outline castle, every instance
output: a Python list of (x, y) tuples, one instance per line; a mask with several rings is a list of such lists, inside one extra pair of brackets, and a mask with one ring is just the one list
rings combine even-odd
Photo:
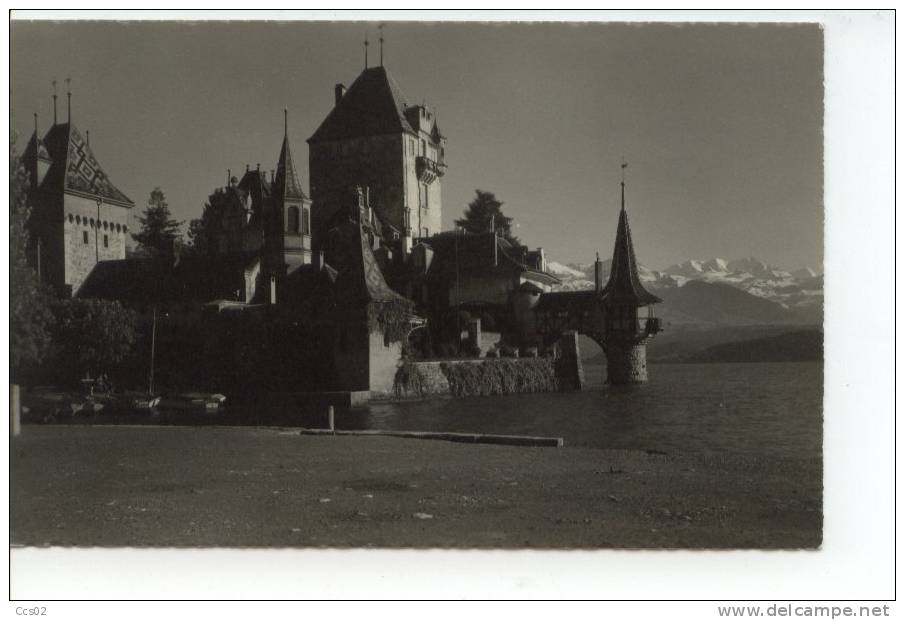
[(40, 281), (51, 285), (60, 295), (74, 295), (98, 262), (125, 259), (129, 212), (135, 204), (112, 183), (92, 153), (87, 133), (84, 137), (71, 120), (71, 94), (69, 94), (67, 123), (57, 123), (56, 94), (53, 106), (53, 124), (42, 139), (39, 135), (38, 118), (35, 113), (34, 131), (21, 158), (29, 177), (28, 202), (32, 211), (29, 223), (30, 235), (28, 247), (29, 259), (35, 267)]
[[(118, 299), (148, 314), (150, 308), (186, 328), (173, 350), (194, 338), (194, 352), (229, 367), (220, 380), (237, 385), (254, 381), (266, 390), (292, 392), (314, 389), (390, 392), (401, 353), (415, 327), (425, 327), (416, 339), (426, 355), (442, 354), (440, 342), (460, 353), (466, 328), (471, 354), (497, 354), (506, 339), (536, 353), (552, 346), (565, 329), (590, 334), (607, 350), (612, 384), (647, 380), (643, 341), (659, 329), (659, 323), (639, 327), (637, 309), (660, 301), (640, 285), (623, 200), (609, 284), (579, 295), (552, 292), (559, 280), (547, 271), (544, 251), (513, 244), (492, 230), (479, 234), (440, 230), (447, 141), (428, 105), (411, 105), (383, 66), (365, 68), (348, 89), (336, 84), (333, 107), (309, 139), (310, 198), (302, 188), (293, 157), (285, 111), (283, 140), (273, 173), (247, 167), (240, 179), (228, 172), (226, 185), (213, 191), (202, 217), (203, 237), (190, 252), (126, 259), (127, 216), (134, 203), (113, 185), (70, 120), (53, 126), (41, 140), (36, 127), (23, 159), (31, 179), (31, 253), (42, 279), (53, 284), (60, 294)], [(494, 337), (481, 339), (481, 322)]]

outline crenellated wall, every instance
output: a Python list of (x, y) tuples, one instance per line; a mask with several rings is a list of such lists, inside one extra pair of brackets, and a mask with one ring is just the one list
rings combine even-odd
[(77, 292), (82, 283), (98, 261), (124, 259), (126, 254), (126, 241), (130, 232), (127, 227), (129, 209), (103, 202), (99, 208), (96, 200), (76, 195), (64, 194), (62, 219), (63, 253), (64, 260), (63, 284), (70, 286), (73, 294)]

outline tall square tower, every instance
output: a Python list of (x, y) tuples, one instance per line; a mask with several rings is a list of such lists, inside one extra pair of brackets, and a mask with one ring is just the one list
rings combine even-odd
[(441, 179), (445, 172), (446, 139), (440, 132), (434, 112), (424, 105), (409, 105), (399, 88), (383, 66), (366, 68), (347, 90), (341, 83), (335, 86), (335, 106), (308, 141), (313, 240), (316, 246), (322, 244), (327, 232), (347, 215), (349, 201), (356, 187), (367, 188), (372, 206), (381, 222), (392, 227), (410, 243), (412, 238), (425, 237), (440, 232), (442, 208)]

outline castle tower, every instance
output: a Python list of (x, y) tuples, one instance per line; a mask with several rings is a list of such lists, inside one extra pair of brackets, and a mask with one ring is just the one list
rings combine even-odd
[(135, 203), (114, 186), (96, 159), (86, 140), (71, 121), (53, 125), (41, 141), (38, 137), (37, 118), (34, 132), (23, 156), (23, 162), (30, 178), (28, 200), (32, 213), (29, 223), (29, 260), (36, 266), (40, 280), (51, 285), (60, 294), (66, 296), (74, 295), (93, 268), (99, 261), (124, 259), (129, 230), (127, 225), (129, 213)]
[(365, 68), (347, 91), (341, 83), (335, 86), (335, 106), (309, 140), (309, 165), (312, 205), (312, 227), (315, 246), (320, 247), (330, 229), (341, 221), (349, 196), (356, 187), (368, 188), (371, 203), (379, 220), (401, 238), (405, 253), (411, 248), (413, 238), (429, 236), (440, 231), (442, 206), (441, 180), (446, 168), (444, 163), (446, 139), (439, 130), (435, 113), (424, 105), (409, 105), (399, 88), (383, 66)]
[(272, 184), (271, 201), (271, 216), (269, 220), (270, 243), (266, 243), (265, 252), (272, 255), (276, 271), (282, 269), (287, 274), (292, 272), (300, 266), (311, 262), (311, 201), (303, 192), (294, 167), (288, 136), (288, 112), (284, 110), (284, 137), (274, 179)]
[[(660, 330), (659, 319), (654, 318), (650, 312), (652, 304), (663, 301), (646, 290), (640, 281), (625, 205), (625, 182), (622, 178), (622, 200), (609, 280), (603, 290), (605, 313), (605, 337), (607, 361), (607, 381), (611, 384), (632, 384), (645, 382), (648, 378), (645, 341)], [(638, 316), (638, 309), (648, 307), (648, 316), (642, 326)]]

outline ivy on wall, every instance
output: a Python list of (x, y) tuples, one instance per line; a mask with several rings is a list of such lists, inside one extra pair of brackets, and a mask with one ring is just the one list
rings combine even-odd
[(403, 342), (407, 338), (410, 328), (410, 320), (414, 313), (414, 303), (401, 297), (390, 301), (370, 302), (367, 308), (369, 333), (383, 333), (388, 343)]

